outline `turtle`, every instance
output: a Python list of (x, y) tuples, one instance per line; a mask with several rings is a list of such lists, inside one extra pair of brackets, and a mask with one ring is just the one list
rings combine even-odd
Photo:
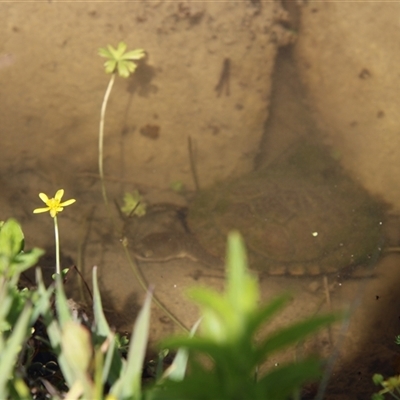
[(226, 250), (226, 239), (229, 231), (238, 230), (244, 238), (248, 253), (250, 267), (270, 275), (313, 276), (324, 274), (333, 274), (347, 267), (368, 261), (371, 256), (379, 253), (382, 243), (382, 225), (384, 206), (348, 175), (325, 147), (307, 143), (301, 143), (267, 166), (238, 178), (221, 182), (208, 189), (200, 191), (190, 203), (187, 214), (187, 223), (190, 230), (196, 238), (201, 247), (214, 257), (223, 258)]

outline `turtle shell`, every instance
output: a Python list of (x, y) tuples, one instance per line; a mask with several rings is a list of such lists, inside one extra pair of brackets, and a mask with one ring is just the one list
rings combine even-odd
[(363, 262), (378, 251), (381, 242), (382, 208), (366, 191), (347, 176), (337, 162), (330, 157), (326, 149), (308, 145), (302, 145), (270, 166), (237, 179), (220, 183), (212, 188), (199, 192), (189, 207), (187, 220), (190, 228), (196, 235), (202, 246), (216, 256), (224, 256), (228, 231), (239, 230), (245, 239), (249, 255), (250, 266), (274, 275), (314, 275), (334, 273), (347, 266)]

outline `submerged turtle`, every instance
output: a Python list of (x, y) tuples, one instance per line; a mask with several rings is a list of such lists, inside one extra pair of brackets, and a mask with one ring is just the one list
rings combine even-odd
[(363, 262), (378, 252), (381, 241), (382, 208), (369, 194), (346, 175), (336, 161), (331, 158), (325, 149), (309, 145), (302, 145), (272, 165), (234, 180), (221, 183), (212, 188), (200, 192), (189, 206), (187, 221), (189, 227), (203, 248), (216, 257), (224, 257), (228, 232), (234, 229), (240, 231), (245, 240), (249, 255), (249, 262), (251, 267), (272, 275), (287, 275), (305, 276), (334, 273), (345, 267)]

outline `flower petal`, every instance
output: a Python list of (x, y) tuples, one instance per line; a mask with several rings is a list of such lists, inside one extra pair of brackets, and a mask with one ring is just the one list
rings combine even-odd
[(49, 211), (51, 209), (48, 207), (44, 208), (38, 208), (33, 210), (33, 213), (41, 213)]
[(76, 200), (75, 199), (72, 199), (65, 201), (59, 204), (59, 206), (60, 206), (64, 207), (72, 204), (76, 202)]
[(50, 214), (53, 219), (57, 214), (59, 210), (55, 209), (50, 209)]
[(60, 201), (64, 194), (64, 189), (61, 189), (57, 191), (55, 195), (55, 199), (59, 201)]
[(48, 200), (49, 200), (48, 196), (44, 193), (39, 193), (39, 196), (42, 201), (47, 204)]

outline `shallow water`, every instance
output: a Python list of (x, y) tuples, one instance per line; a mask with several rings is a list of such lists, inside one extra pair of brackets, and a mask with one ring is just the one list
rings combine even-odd
[[(4, 122), (2, 129), (4, 140), (1, 183), (3, 196), (0, 197), (2, 218), (15, 217), (21, 222), (26, 236), (27, 247), (37, 246), (48, 249), (49, 257), (41, 263), (50, 277), (55, 259), (51, 257), (53, 242), (53, 222), (48, 215), (32, 215), (32, 209), (42, 206), (37, 194), (44, 191), (51, 197), (60, 186), (66, 189), (65, 198), (76, 197), (77, 203), (66, 209), (59, 218), (64, 267), (72, 263), (78, 265), (90, 283), (91, 267), (97, 264), (108, 318), (119, 330), (130, 331), (144, 296), (143, 291), (134, 276), (123, 251), (121, 240), (125, 233), (125, 224), (112, 203), (115, 226), (111, 225), (101, 198), (101, 191), (96, 168), (97, 147), (91, 145), (92, 139), (96, 142), (97, 115), (91, 115), (84, 99), (76, 105), (78, 97), (92, 96), (99, 106), (104, 87), (95, 81), (95, 93), (81, 93), (76, 75), (68, 75), (66, 66), (44, 60), (42, 68), (46, 69), (50, 81), (57, 88), (57, 73), (61, 70), (71, 81), (76, 98), (72, 99), (65, 94), (52, 93), (63, 98), (65, 107), (54, 111), (52, 120), (43, 122), (41, 111), (52, 107), (51, 96), (35, 95), (36, 71), (29, 71), (29, 58), (34, 56), (34, 50), (30, 49), (30, 53), (22, 58), (26, 66), (26, 75), (22, 80), (30, 89), (18, 88), (19, 96), (36, 107), (37, 112), (33, 114), (18, 110), (15, 119), (21, 120), (32, 136), (13, 134), (12, 124)], [(322, 331), (299, 348), (270, 359), (268, 367), (294, 358), (297, 352), (315, 352), (324, 356), (332, 356), (332, 371), (328, 370), (329, 379), (323, 399), (367, 398), (375, 389), (370, 381), (374, 372), (390, 374), (398, 371), (391, 365), (396, 353), (394, 337), (400, 333), (398, 287), (400, 255), (394, 252), (378, 256), (373, 254), (369, 262), (357, 267), (347, 276), (341, 272), (327, 276), (301, 277), (260, 275), (263, 300), (267, 300), (287, 289), (293, 294), (293, 302), (275, 323), (283, 325), (304, 317), (333, 310), (349, 310), (349, 317), (345, 325)], [(276, 65), (271, 103), (271, 115), (265, 125), (258, 155), (250, 154), (249, 158), (256, 169), (267, 166), (275, 160), (299, 138), (319, 139), (318, 133), (308, 112), (290, 51), (286, 49), (282, 51)], [(187, 326), (191, 326), (197, 319), (197, 310), (185, 297), (186, 287), (201, 283), (222, 290), (222, 272), (186, 258), (182, 258), (158, 263), (138, 262), (148, 283), (154, 285), (156, 294), (165, 306)], [(116, 120), (121, 119), (121, 132), (111, 136), (122, 151), (107, 153), (106, 162), (114, 174), (107, 179), (107, 186), (112, 200), (116, 199), (120, 204), (124, 192), (133, 188), (142, 170), (131, 171), (124, 168), (124, 157), (131, 157), (131, 149), (126, 140), (135, 129), (129, 115), (137, 99), (130, 90), (128, 101), (121, 101), (119, 111), (111, 111)], [(185, 197), (165, 188), (165, 183), (159, 187), (139, 185), (140, 189), (148, 195), (147, 201), (154, 204), (165, 203), (186, 207), (193, 193)], [(153, 307), (151, 343), (177, 330), (176, 326), (157, 309)], [(382, 240), (385, 246), (397, 246), (400, 242), (400, 225), (396, 216), (386, 216)], [(18, 58), (7, 51), (0, 54), (0, 72), (11, 71)], [(62, 137), (74, 134), (76, 126), (88, 132), (87, 136), (80, 136), (79, 144), (71, 147), (63, 146)], [(156, 215), (141, 234), (169, 226), (171, 221)], [(186, 164), (177, 166), (175, 158), (164, 160), (163, 169), (189, 171), (186, 143), (184, 148)], [(143, 163), (143, 172), (156, 175), (162, 173), (152, 166), (151, 159)], [(72, 29), (66, 29), (65, 42), (56, 44), (68, 54), (68, 33), (75, 42)], [(14, 103), (7, 103), (7, 96), (3, 92), (2, 103), (7, 113), (17, 109)], [(79, 297), (78, 278), (69, 282), (69, 292)], [(57, 114), (68, 115), (69, 126), (59, 126)], [(63, 10), (47, 9), (52, 18), (60, 18)], [(45, 151), (53, 155), (51, 159), (41, 160), (41, 154)], [(46, 140), (39, 132), (46, 132), (47, 138), (54, 134), (58, 140)], [(207, 150), (196, 160), (200, 166), (202, 158), (207, 157)], [(157, 91), (148, 76), (149, 82), (146, 87)], [(83, 166), (78, 170), (73, 169), (74, 161)], [(121, 83), (119, 89), (121, 94), (125, 89)], [(144, 95), (140, 101), (151, 101)], [(158, 156), (163, 157), (161, 145)], [(146, 146), (156, 145), (149, 141)]]

